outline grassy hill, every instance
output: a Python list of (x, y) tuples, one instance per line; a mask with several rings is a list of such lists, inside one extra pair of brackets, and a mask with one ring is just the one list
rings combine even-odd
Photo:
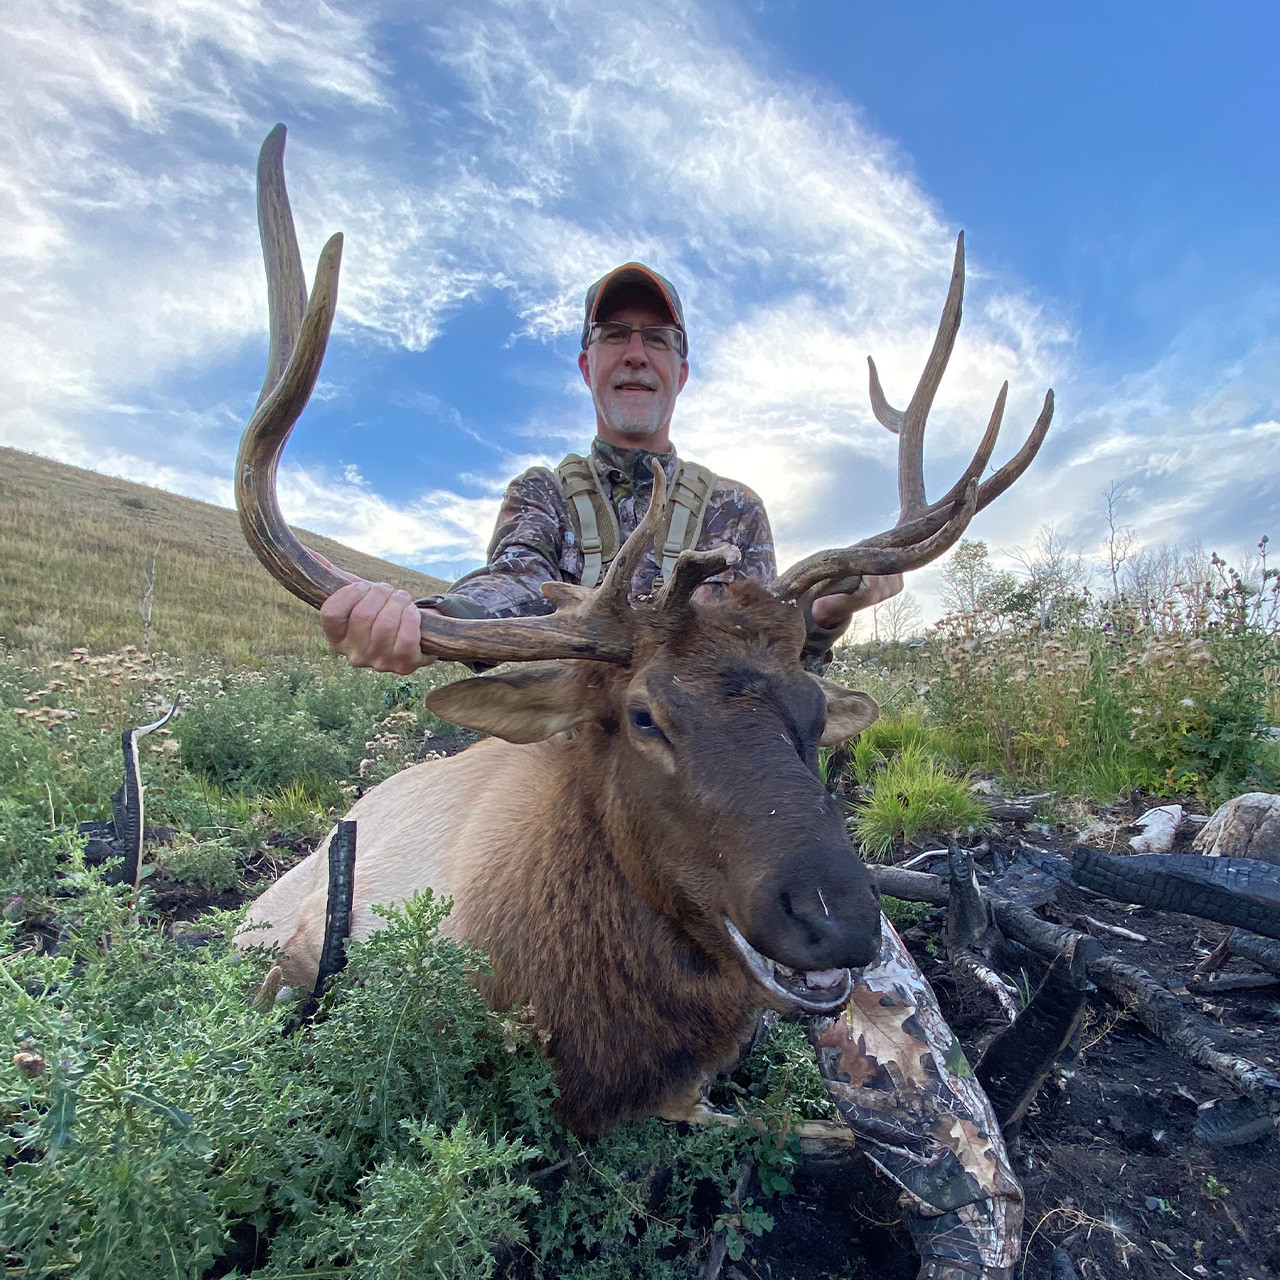
[[(234, 663), (256, 662), (275, 654), (313, 652), (324, 646), (317, 613), (291, 596), (267, 574), (245, 544), (233, 511), (6, 448), (0, 448), (0, 643), (63, 650), (80, 645), (105, 651), (143, 642), (142, 605), (151, 557), (156, 555), (150, 648), (188, 656), (217, 656)], [(445, 586), (437, 579), (349, 549), (329, 539), (298, 530), (304, 542), (351, 572), (405, 587), (417, 596), (440, 592)]]

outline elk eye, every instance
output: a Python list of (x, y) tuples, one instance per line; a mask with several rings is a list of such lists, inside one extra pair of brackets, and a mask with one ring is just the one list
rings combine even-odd
[(640, 735), (665, 740), (665, 736), (654, 720), (648, 709), (642, 706), (631, 706), (628, 712), (628, 718), (631, 726)]

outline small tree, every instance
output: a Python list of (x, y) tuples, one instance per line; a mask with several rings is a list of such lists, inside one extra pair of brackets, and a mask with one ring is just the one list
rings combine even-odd
[(1136, 531), (1131, 527), (1118, 525), (1116, 508), (1119, 497), (1120, 481), (1113, 480), (1104, 491), (1105, 514), (1108, 532), (1107, 541), (1107, 568), (1111, 584), (1113, 602), (1118, 602), (1121, 594), (1119, 571), (1131, 554), (1136, 540)]
[(1000, 628), (1011, 618), (1025, 612), (1026, 602), (1018, 579), (1011, 573), (997, 569), (991, 564), (986, 543), (980, 540), (961, 540), (942, 571), (942, 601), (950, 612), (975, 615), (982, 625)]
[(1035, 615), (1043, 626), (1050, 627), (1063, 616), (1072, 600), (1079, 600), (1087, 575), (1080, 552), (1069, 549), (1053, 524), (1045, 524), (1037, 533), (1032, 551), (1017, 550), (1015, 556), (1024, 569), (1022, 585), (1033, 606)]
[(880, 640), (896, 643), (904, 643), (913, 636), (919, 634), (923, 625), (923, 614), (914, 596), (908, 591), (904, 591), (875, 607), (875, 633)]

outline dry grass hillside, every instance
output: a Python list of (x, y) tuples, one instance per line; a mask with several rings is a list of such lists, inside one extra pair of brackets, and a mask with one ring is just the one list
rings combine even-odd
[[(278, 654), (314, 652), (323, 646), (317, 615), (274, 582), (246, 547), (233, 511), (6, 448), (0, 448), (0, 644), (63, 650), (82, 645), (101, 651), (144, 642), (142, 607), (150, 558), (156, 559), (149, 647), (187, 656), (215, 656), (233, 663), (253, 663)], [(303, 541), (345, 568), (372, 579), (391, 581), (420, 596), (444, 590), (439, 580), (352, 550), (323, 537), (299, 531)]]

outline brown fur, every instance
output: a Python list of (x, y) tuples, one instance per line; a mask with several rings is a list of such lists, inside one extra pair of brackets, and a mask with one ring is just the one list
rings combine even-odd
[[(817, 779), (817, 745), (823, 730), (823, 692), (799, 665), (803, 630), (797, 612), (747, 583), (722, 603), (673, 611), (637, 610), (635, 658), (628, 669), (591, 662), (550, 663), (449, 686), (428, 700), (443, 715), (526, 743), (485, 741), (457, 758), (409, 770), (368, 793), (348, 815), (357, 820), (356, 937), (378, 927), (369, 905), (429, 885), (456, 898), (450, 929), (488, 950), (495, 973), (482, 984), (494, 1008), (532, 1004), (558, 1067), (563, 1119), (587, 1135), (679, 1104), (705, 1075), (732, 1060), (772, 997), (744, 969), (724, 927), (727, 916), (759, 950), (795, 967), (824, 967), (829, 948), (865, 950), (878, 935), (878, 910), (869, 880), (847, 845), (842, 814)], [(250, 918), (274, 923), (265, 939), (283, 946), (294, 982), (313, 977), (324, 915), (323, 876), (316, 853), (255, 902)], [(813, 882), (826, 891), (822, 907), (842, 928), (837, 942), (812, 942), (816, 911), (801, 905)], [(666, 740), (629, 719), (640, 706)]]

